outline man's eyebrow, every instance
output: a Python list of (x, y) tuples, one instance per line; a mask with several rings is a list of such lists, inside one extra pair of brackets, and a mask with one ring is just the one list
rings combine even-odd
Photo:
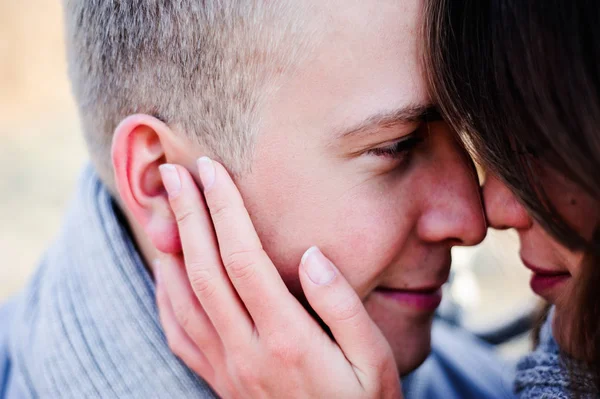
[(431, 104), (424, 105), (413, 105), (386, 112), (378, 113), (371, 116), (353, 126), (338, 133), (339, 138), (343, 138), (351, 136), (360, 135), (368, 132), (376, 128), (383, 128), (393, 126), (399, 124), (407, 124), (428, 122), (437, 121), (442, 119), (437, 107)]

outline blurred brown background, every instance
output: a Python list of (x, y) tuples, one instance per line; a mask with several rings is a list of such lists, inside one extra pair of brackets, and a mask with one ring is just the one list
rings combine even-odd
[(0, 252), (4, 256), (0, 268), (0, 302), (23, 286), (48, 242), (57, 232), (62, 212), (71, 193), (80, 168), (86, 156), (80, 136), (76, 111), (70, 92), (67, 76), (63, 42), (61, 1), (52, 0), (30, 0), (24, 1), (0, 0), (0, 193)]
[[(23, 287), (44, 250), (58, 231), (62, 215), (86, 156), (76, 113), (68, 82), (63, 39), (61, 2), (54, 0), (34, 0), (22, 1), (0, 0), (0, 191), (0, 250), (4, 260), (0, 267), (0, 302)], [(465, 322), (474, 326), (495, 322), (517, 312), (532, 301), (528, 286), (529, 274), (519, 263), (517, 255), (518, 241), (514, 235), (504, 232), (492, 232), (482, 245), (474, 249), (458, 249), (454, 255), (455, 283), (449, 293), (466, 311)], [(522, 343), (514, 353), (521, 353), (524, 349)]]

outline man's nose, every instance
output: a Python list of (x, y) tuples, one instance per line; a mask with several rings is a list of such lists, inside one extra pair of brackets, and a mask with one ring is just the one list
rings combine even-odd
[(478, 244), (485, 238), (487, 229), (481, 198), (479, 186), (475, 171), (470, 166), (463, 163), (462, 165), (455, 164), (444, 172), (439, 173), (439, 183), (429, 195), (427, 207), (421, 216), (418, 226), (419, 234), (426, 242), (447, 242), (453, 245), (470, 246)]
[(487, 177), (483, 187), (483, 195), (487, 220), (490, 226), (496, 229), (505, 229), (514, 228), (518, 230), (527, 228), (531, 226), (532, 222), (525, 208), (518, 201), (510, 189), (495, 176), (490, 174)]

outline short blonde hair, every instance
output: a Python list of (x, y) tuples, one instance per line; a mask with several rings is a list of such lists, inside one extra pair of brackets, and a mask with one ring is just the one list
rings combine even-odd
[(113, 179), (110, 152), (114, 130), (121, 120), (134, 113), (152, 114), (176, 130), (197, 141), (223, 160), (235, 174), (249, 165), (258, 124), (261, 99), (276, 86), (275, 80), (289, 70), (306, 50), (311, 31), (307, 29), (306, 14), (302, 0), (171, 0), (65, 0), (69, 72), (91, 158), (104, 182), (112, 186)]

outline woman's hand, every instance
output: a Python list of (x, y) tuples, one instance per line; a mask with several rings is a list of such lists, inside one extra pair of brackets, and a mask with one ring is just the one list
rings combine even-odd
[(401, 398), (400, 381), (392, 352), (385, 338), (367, 313), (359, 297), (333, 264), (315, 247), (308, 250), (300, 262), (299, 277), (306, 297), (311, 306), (332, 332), (334, 342), (288, 290), (275, 267), (263, 249), (238, 190), (223, 166), (206, 158), (200, 158), (198, 167), (204, 194), (204, 199), (186, 168), (174, 165), (161, 165), (161, 172), (178, 225), (184, 256), (162, 255), (157, 264), (157, 300), (161, 319), (170, 348), (223, 398), (286, 397), (367, 398)]

